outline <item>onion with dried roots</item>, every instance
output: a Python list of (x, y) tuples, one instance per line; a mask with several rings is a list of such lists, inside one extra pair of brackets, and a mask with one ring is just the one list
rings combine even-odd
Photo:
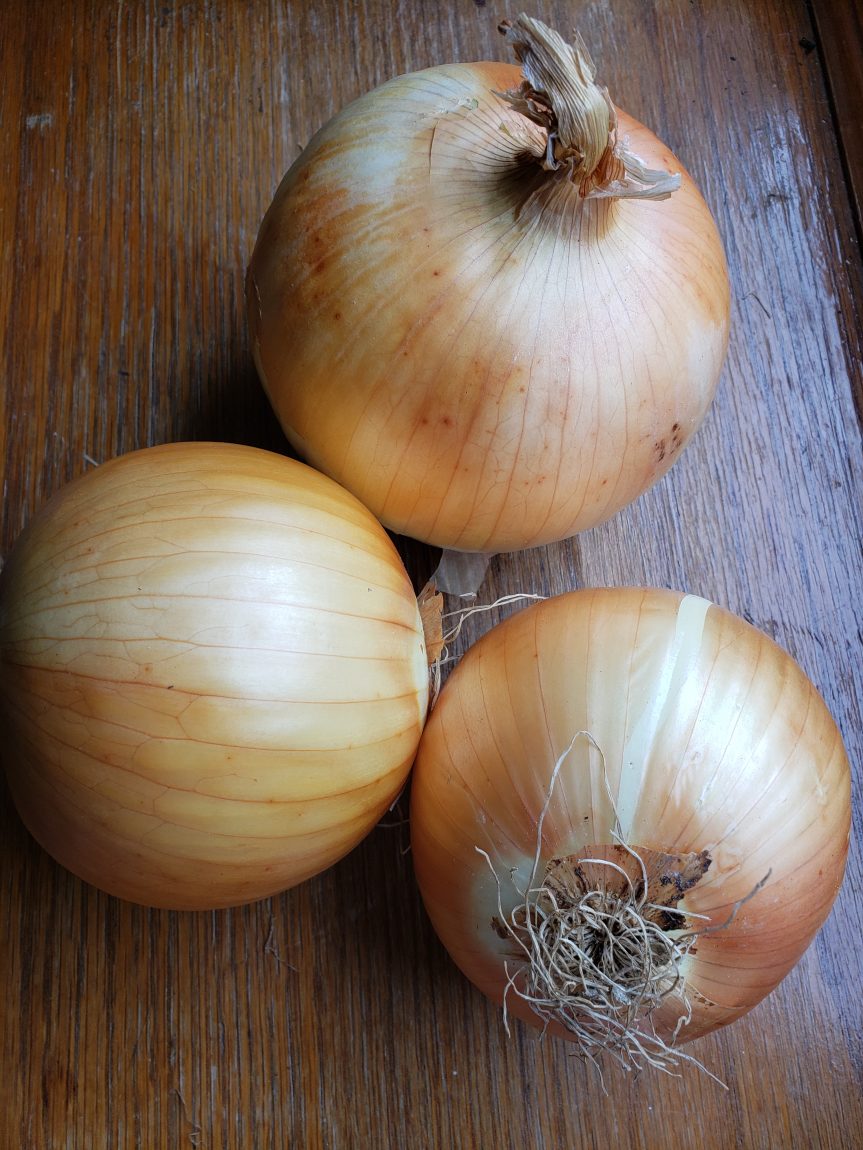
[(28, 829), (61, 864), (103, 890), (143, 904), (192, 910), (250, 902), (294, 885), (334, 863), (366, 834), (397, 795), (411, 766), (427, 708), (428, 672), (417, 602), (400, 557), (382, 527), (352, 495), (302, 463), (251, 447), (191, 442), (147, 449), (111, 461), (62, 488), (21, 535), (0, 577), (0, 708), (3, 718), (3, 756), (12, 796)]
[(247, 275), (247, 301), (254, 355), (265, 388), (291, 444), (309, 461), (353, 492), (394, 531), (449, 549), (498, 553), (560, 540), (608, 518), (662, 477), (703, 420), (717, 385), (728, 339), (729, 287), (722, 245), (707, 205), (680, 163), (652, 133), (611, 103), (580, 40), (572, 47), (539, 22), (523, 16), (502, 28), (522, 67), (497, 63), (452, 64), (396, 78), (351, 104), (319, 131), (285, 176), (263, 221)]
[(701, 598), (662, 590), (606, 589), (572, 592), (528, 608), (495, 627), (469, 649), (445, 685), (426, 724), (413, 774), (411, 806), (413, 857), (423, 899), (438, 935), (463, 973), (510, 1014), (572, 1041), (590, 1060), (607, 1051), (627, 1067), (651, 1063), (667, 1068), (686, 1056), (674, 1046), (738, 1019), (771, 991), (797, 962), (830, 910), (842, 882), (850, 829), (850, 772), (840, 735), (821, 697), (796, 663), (760, 630)]

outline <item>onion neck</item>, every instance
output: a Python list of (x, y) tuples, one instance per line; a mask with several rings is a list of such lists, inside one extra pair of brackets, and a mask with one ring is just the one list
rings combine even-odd
[(499, 27), (522, 67), (522, 81), (519, 87), (500, 94), (514, 109), (547, 131), (547, 147), (540, 164), (547, 170), (563, 172), (585, 199), (608, 198), (665, 199), (680, 186), (680, 175), (649, 168), (628, 150), (617, 134), (617, 114), (606, 89), (594, 83), (595, 69), (580, 35), (571, 46), (560, 36), (541, 22), (522, 14), (515, 21), (503, 21)]

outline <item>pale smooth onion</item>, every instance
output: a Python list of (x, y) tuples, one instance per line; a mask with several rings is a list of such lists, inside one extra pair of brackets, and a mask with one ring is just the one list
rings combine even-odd
[(556, 541), (608, 519), (664, 474), (701, 423), (714, 395), (728, 340), (729, 288), (723, 248), (709, 209), (683, 166), (649, 130), (611, 104), (580, 41), (572, 48), (541, 23), (522, 16), (504, 31), (524, 69), (500, 63), (451, 64), (396, 78), (352, 103), (320, 130), (286, 174), (262, 223), (247, 277), (247, 300), (254, 355), (263, 384), (288, 437), (303, 457), (353, 491), (389, 528), (444, 548), (495, 553)]
[(428, 674), (417, 600), (400, 558), (382, 527), (352, 495), (302, 463), (254, 448), (224, 444), (190, 443), (144, 449), (106, 463), (61, 489), (21, 535), (0, 577), (0, 706), (3, 718), (3, 757), (12, 795), (23, 820), (38, 841), (66, 868), (107, 892), (148, 905), (191, 909), (216, 908), (259, 899), (300, 882), (335, 862), (369, 831), (399, 791), (411, 765), (426, 711)]
[[(411, 820), (414, 863), (423, 898), (438, 935), (464, 974), (509, 1013), (575, 1042), (591, 1058), (606, 1048), (627, 1063), (673, 1059), (673, 1041), (694, 1038), (739, 1018), (776, 986), (802, 955), (831, 908), (842, 882), (850, 828), (850, 773), (840, 734), (817, 690), (790, 656), (757, 628), (699, 597), (660, 590), (580, 590), (532, 606), (494, 627), (467, 652), (444, 687), (427, 723), (413, 773)], [(633, 922), (662, 975), (648, 986), (634, 962)], [(529, 937), (527, 922), (555, 945), (555, 960)]]

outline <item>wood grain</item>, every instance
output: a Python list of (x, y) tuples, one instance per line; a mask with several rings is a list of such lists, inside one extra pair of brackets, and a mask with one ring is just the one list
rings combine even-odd
[[(805, 51), (819, 50), (824, 70), (832, 117), (842, 160), (847, 193), (850, 198), (857, 245), (849, 245), (850, 259), (858, 265), (863, 241), (863, 6), (859, 0), (828, 0), (812, 6), (812, 16), (818, 44), (804, 36), (800, 42)], [(849, 335), (857, 355), (861, 352), (860, 343), (863, 320), (858, 301), (857, 319)], [(863, 388), (858, 380), (855, 388), (858, 414), (863, 421)]]
[[(847, 880), (829, 923), (785, 984), (743, 1021), (689, 1048), (727, 1087), (696, 1071), (674, 1079), (655, 1074), (600, 1080), (563, 1048), (519, 1028), (507, 1039), (498, 1013), (458, 973), (431, 932), (417, 895), (400, 811), (333, 870), (281, 896), (238, 910), (199, 915), (151, 911), (107, 898), (64, 873), (26, 835), (4, 791), (0, 831), (0, 966), (6, 987), (0, 1024), (0, 1146), (36, 1150), (125, 1148), (568, 1147), (849, 1147), (863, 1142), (863, 877), (859, 797)], [(285, 449), (250, 364), (241, 284), (259, 222), (281, 175), (310, 135), (342, 104), (395, 73), (456, 59), (505, 58), (495, 25), (518, 4), (403, 0), (122, 2), (5, 2), (0, 13), (0, 305), (4, 555), (36, 508), (66, 479), (121, 451), (178, 438), (220, 438)], [(568, 33), (576, 18), (615, 100), (667, 141), (701, 185), (726, 243), (734, 291), (732, 344), (717, 400), (705, 426), (664, 481), (616, 519), (564, 545), (494, 560), (480, 597), (623, 583), (670, 585), (709, 596), (764, 628), (794, 655), (822, 692), (844, 734), (860, 791), (863, 461), (854, 397), (861, 389), (859, 318), (863, 287), (849, 194), (820, 54), (800, 45), (816, 36), (804, 0), (587, 0), (579, 6), (542, 0), (531, 10)], [(419, 584), (437, 556), (405, 541), (403, 551)], [(500, 614), (470, 620), (467, 642)]]
[(863, 50), (863, 9), (859, 2), (843, 3), (839, 0), (813, 6), (813, 19), (819, 42), (803, 40), (805, 50), (820, 49), (849, 190), (852, 198), (859, 238), (863, 228)]

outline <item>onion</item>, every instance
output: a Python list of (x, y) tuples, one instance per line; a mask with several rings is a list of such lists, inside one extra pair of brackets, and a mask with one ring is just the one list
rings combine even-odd
[(531, 606), (494, 628), (468, 651), (442, 690), (423, 733), (413, 776), (411, 810), (413, 856), (419, 885), (433, 926), (456, 963), (479, 988), (511, 1014), (572, 1041), (589, 1058), (607, 1049), (626, 1065), (682, 1058), (672, 1045), (732, 1022), (758, 1003), (797, 962), (830, 910), (842, 882), (850, 828), (850, 773), (840, 735), (819, 694), (794, 661), (760, 631), (702, 598), (661, 590), (580, 590)]
[(400, 790), (413, 760), (427, 706), (428, 674), (416, 597), (399, 557), (382, 527), (350, 494), (303, 464), (262, 450), (225, 444), (189, 443), (146, 449), (113, 460), (70, 484), (49, 502), (19, 539), (0, 578), (0, 700), (8, 781), (23, 822), (54, 858), (79, 876), (112, 894), (153, 906), (200, 909), (250, 902), (293, 885), (333, 864), (367, 833)]
[(729, 290), (724, 254), (710, 211), (680, 163), (649, 130), (610, 104), (580, 41), (572, 49), (545, 26), (524, 16), (504, 30), (524, 68), (494, 63), (454, 64), (396, 78), (349, 105), (316, 135), (286, 175), (262, 224), (247, 276), (247, 302), (256, 366), (285, 432), (299, 453), (355, 493), (390, 529), (448, 549), (499, 552), (560, 540), (610, 517), (664, 474), (701, 423), (712, 400), (728, 342)]

